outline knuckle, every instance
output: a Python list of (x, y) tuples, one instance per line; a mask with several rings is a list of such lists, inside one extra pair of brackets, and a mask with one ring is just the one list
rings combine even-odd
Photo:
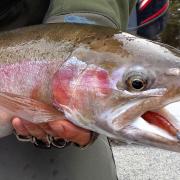
[(66, 140), (67, 139), (72, 140), (77, 138), (77, 133), (70, 131), (64, 131), (63, 136)]
[(40, 124), (40, 127), (44, 130), (49, 130), (50, 129), (48, 125), (46, 124)]
[(29, 129), (33, 129), (33, 124), (29, 122), (25, 121), (21, 121), (24, 126)]

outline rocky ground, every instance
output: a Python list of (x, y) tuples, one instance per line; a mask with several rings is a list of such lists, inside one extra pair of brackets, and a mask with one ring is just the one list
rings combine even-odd
[(113, 146), (113, 152), (117, 168), (117, 172), (119, 180), (179, 180), (180, 178), (180, 153), (170, 152), (158, 149), (153, 148), (136, 146), (130, 145), (124, 145), (120, 146)]

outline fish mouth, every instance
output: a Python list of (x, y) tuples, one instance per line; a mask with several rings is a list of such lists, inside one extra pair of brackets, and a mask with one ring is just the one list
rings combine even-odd
[(129, 141), (133, 143), (144, 144), (172, 151), (180, 152), (180, 114), (178, 111), (178, 107), (180, 107), (180, 102), (176, 102), (178, 103), (173, 103), (156, 111), (150, 111), (143, 114), (141, 118), (136, 119), (135, 121), (124, 128), (122, 130), (122, 136), (126, 141), (130, 142)]

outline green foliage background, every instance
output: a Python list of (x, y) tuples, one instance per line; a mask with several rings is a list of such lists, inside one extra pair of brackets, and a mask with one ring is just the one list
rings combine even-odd
[(164, 43), (171, 45), (175, 47), (180, 48), (180, 0), (171, 0), (170, 3), (169, 16), (166, 29), (164, 31), (161, 35), (161, 41)]

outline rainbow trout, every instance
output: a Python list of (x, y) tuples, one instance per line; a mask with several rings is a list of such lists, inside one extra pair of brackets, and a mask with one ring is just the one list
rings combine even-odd
[[(85, 25), (61, 24), (50, 24), (23, 28), (8, 32), (4, 32), (0, 34), (0, 137), (6, 136), (12, 133), (12, 128), (11, 123), (12, 117), (17, 116), (33, 123), (41, 123), (59, 119), (66, 117), (70, 121), (76, 125), (105, 135), (110, 138), (130, 142), (155, 146), (161, 148), (170, 150), (180, 152), (180, 122), (162, 109), (167, 105), (180, 100), (180, 51), (172, 47), (147, 40), (109, 28)], [(143, 120), (136, 120), (142, 115)]]

